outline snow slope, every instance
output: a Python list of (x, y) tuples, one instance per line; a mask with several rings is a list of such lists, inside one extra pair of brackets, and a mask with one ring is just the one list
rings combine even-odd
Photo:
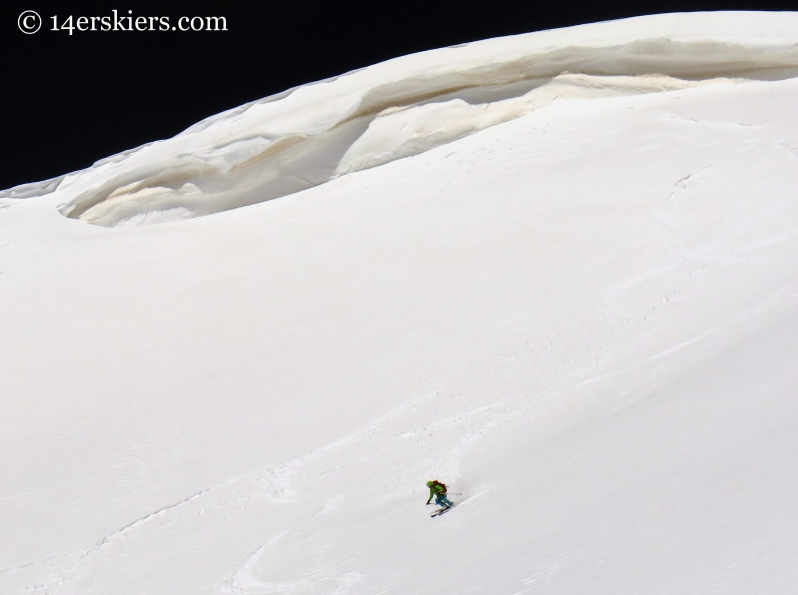
[(798, 76), (798, 13), (727, 13), (723, 15), (700, 14), (656, 16), (490, 40), (406, 56), (328, 80), (296, 88), (207, 119), (174, 138), (111, 157), (76, 175), (10, 190), (7, 197), (28, 197), (53, 192), (62, 214), (104, 226), (156, 223), (204, 215), (284, 196), (345, 175), (425, 151), (562, 100), (591, 99), (683, 89), (701, 85)]
[[(793, 593), (798, 582), (798, 485), (793, 464), (798, 448), (798, 116), (798, 14), (715, 13), (648, 17), (489, 41), (402, 58), (213, 117), (176, 137), (107, 160), (83, 172), (5, 192), (0, 209), (0, 592), (48, 594), (485, 594)], [(286, 170), (236, 167), (278, 154), (302, 173), (321, 155), (326, 174), (301, 188), (279, 181)], [(429, 519), (424, 482), (433, 476), (451, 485), (459, 506), (441, 518)], [(268, 150), (292, 135), (326, 148), (292, 155)], [(347, 130), (347, 119), (379, 95), (380, 110)], [(472, 95), (447, 97), (459, 76)], [(260, 183), (267, 179), (288, 192), (279, 196)], [(549, 77), (544, 85), (524, 87), (534, 77)], [(140, 226), (178, 216), (187, 221)]]

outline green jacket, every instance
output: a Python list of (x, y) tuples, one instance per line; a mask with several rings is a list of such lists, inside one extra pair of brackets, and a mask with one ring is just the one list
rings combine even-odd
[(434, 483), (430, 488), (430, 495), (428, 499), (427, 504), (429, 504), (433, 498), (435, 496), (439, 494), (446, 495), (447, 492), (445, 487), (438, 483)]

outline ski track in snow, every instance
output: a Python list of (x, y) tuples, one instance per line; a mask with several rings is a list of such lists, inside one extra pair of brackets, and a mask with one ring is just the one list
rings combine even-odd
[[(224, 488), (243, 489), (235, 498), (218, 502), (200, 509), (199, 514), (216, 510), (262, 495), (289, 502), (307, 497), (290, 491), (291, 477), (299, 473), (306, 464), (344, 447), (362, 440), (373, 434), (399, 415), (430, 398), (429, 394), (413, 401), (384, 417), (377, 420), (351, 435), (335, 441), (319, 449), (276, 466), (241, 476), (203, 490), (136, 520), (115, 532), (103, 538), (92, 546), (86, 549), (50, 557), (13, 568), (0, 570), (0, 574), (63, 560), (68, 562), (67, 568), (57, 572), (42, 584), (35, 586), (33, 591), (56, 595), (62, 593), (67, 587), (86, 576), (99, 557), (103, 555), (119, 541), (142, 531), (177, 520), (173, 517), (187, 504), (204, 497), (208, 499)], [(235, 570), (229, 581), (229, 588), (236, 593), (264, 593), (281, 592), (286, 589), (303, 588), (304, 582), (293, 586), (283, 585), (264, 585), (256, 591), (235, 587), (239, 572), (244, 572), (256, 562), (264, 548), (280, 539), (280, 535), (267, 542), (242, 562), (240, 569)], [(424, 429), (455, 423), (459, 420), (476, 415), (494, 407), (487, 406), (454, 419), (443, 420)], [(344, 593), (347, 585), (356, 582), (345, 578), (336, 593)]]
[(680, 193), (686, 189), (691, 182), (696, 180), (703, 176), (706, 176), (710, 174), (714, 166), (706, 166), (678, 180), (674, 185), (674, 191), (668, 196), (669, 200), (675, 199)]
[[(104, 557), (113, 555), (113, 548), (127, 539), (139, 537), (139, 533), (156, 530), (166, 524), (183, 521), (196, 522), (201, 515), (261, 497), (288, 503), (313, 500), (312, 496), (292, 490), (292, 477), (298, 476), (310, 464), (347, 447), (356, 446), (373, 439), (378, 432), (435, 397), (434, 393), (415, 399), (353, 433), (309, 453), (271, 467), (244, 475), (202, 490), (134, 521), (85, 549), (50, 557), (14, 568), (2, 570), (0, 574), (44, 564), (55, 565), (59, 560), (66, 567), (51, 574), (50, 578), (33, 587), (34, 592), (43, 595), (60, 595), (89, 574), (92, 568)], [(438, 467), (450, 476), (456, 475), (459, 458), (464, 450), (492, 431), (511, 422), (521, 414), (584, 386), (622, 374), (629, 374), (632, 370), (628, 368), (619, 371), (597, 375), (536, 400), (526, 397), (491, 404), (411, 430), (384, 434), (387, 439), (407, 438), (448, 426), (460, 429), (461, 438), (448, 446), (446, 455), (436, 457)], [(278, 547), (281, 539), (325, 512), (326, 505), (290, 529), (272, 537), (244, 559), (223, 581), (222, 592), (237, 595), (268, 595), (274, 593), (299, 593), (313, 587), (313, 581), (303, 580), (279, 583), (259, 581), (251, 575), (252, 569), (270, 548)], [(360, 579), (359, 573), (350, 573), (334, 578), (340, 584), (331, 594), (343, 594)], [(689, 345), (721, 329), (713, 330), (673, 348), (669, 352)], [(409, 485), (399, 489), (402, 495), (418, 492), (417, 486)], [(463, 497), (457, 506), (480, 495), (478, 491)], [(218, 493), (223, 490), (233, 491), (236, 496), (218, 498)], [(198, 510), (181, 514), (189, 503), (196, 503)], [(530, 581), (535, 582), (541, 578), (536, 574)], [(650, 359), (667, 355), (663, 353)]]
[[(1, 574), (41, 565), (65, 566), (32, 588), (34, 592), (43, 595), (60, 595), (89, 574), (94, 566), (104, 557), (113, 555), (113, 548), (127, 539), (136, 539), (142, 532), (152, 531), (173, 522), (197, 522), (201, 515), (261, 497), (287, 503), (314, 500), (312, 496), (292, 490), (292, 477), (298, 476), (310, 464), (347, 447), (356, 446), (373, 439), (380, 431), (435, 397), (434, 393), (415, 399), (353, 433), (309, 453), (271, 467), (241, 476), (205, 489), (142, 517), (98, 541), (90, 547), (8, 569), (0, 570)], [(408, 431), (385, 433), (384, 439), (407, 438), (447, 426), (454, 426), (462, 436), (447, 447), (446, 455), (436, 457), (436, 466), (451, 476), (456, 475), (460, 454), (479, 439), (504, 424), (510, 423), (523, 411), (578, 388), (617, 374), (604, 374), (585, 380), (534, 403), (525, 398), (491, 404)], [(237, 595), (268, 595), (274, 593), (299, 593), (312, 587), (313, 581), (303, 580), (279, 583), (258, 581), (251, 574), (252, 569), (269, 549), (279, 546), (280, 540), (326, 511), (325, 503), (322, 508), (290, 529), (272, 537), (240, 562), (223, 581), (222, 592)], [(349, 573), (332, 579), (339, 583), (333, 594), (341, 595), (359, 580), (359, 573)], [(419, 492), (417, 486), (407, 485), (385, 499)], [(459, 506), (479, 495), (479, 491), (462, 497)], [(235, 497), (217, 497), (222, 490), (234, 491)], [(182, 514), (188, 503), (195, 503), (197, 509)], [(323, 582), (332, 577), (322, 577)]]

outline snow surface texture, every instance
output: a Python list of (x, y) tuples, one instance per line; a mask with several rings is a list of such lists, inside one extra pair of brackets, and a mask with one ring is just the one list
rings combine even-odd
[(22, 198), (56, 191), (62, 214), (102, 226), (135, 225), (172, 221), (214, 213), (291, 194), (344, 175), (418, 154), (484, 129), (531, 113), (558, 100), (591, 99), (677, 90), (711, 83), (730, 84), (763, 79), (774, 80), (798, 76), (798, 21), (795, 14), (736, 13), (721, 19), (712, 14), (666, 15), (636, 19), (634, 27), (623, 21), (495, 39), (403, 57), (338, 77), (278, 94), (205, 120), (176, 137), (106, 159), (80, 174), (13, 189), (6, 196)]
[[(229, 595), (520, 594), (793, 594), (798, 583), (798, 432), (798, 78), (787, 78), (795, 63), (798, 14), (716, 13), (649, 17), (490, 41), (403, 58), (211, 118), (174, 139), (139, 149), (62, 179), (7, 191), (0, 208), (0, 588), (2, 594)], [(79, 223), (75, 217), (107, 225), (168, 219), (177, 208), (192, 216), (231, 207), (233, 194), (268, 171), (255, 165), (279, 154), (281, 172), (327, 171), (329, 182), (277, 200), (168, 225), (109, 229)], [(452, 486), (456, 509), (430, 520), (424, 482), (434, 476)], [(528, 70), (551, 80), (534, 88), (522, 76), (486, 102), (486, 79)], [(530, 94), (560, 85), (594, 98), (589, 101), (543, 101)], [(554, 55), (570, 68), (579, 56), (582, 74), (559, 75)], [(475, 95), (439, 96), (459, 81)], [(375, 106), (372, 120), (350, 118), (364, 105)], [(403, 135), (402, 128), (422, 123), (426, 135)], [(325, 148), (303, 153), (302, 142)]]

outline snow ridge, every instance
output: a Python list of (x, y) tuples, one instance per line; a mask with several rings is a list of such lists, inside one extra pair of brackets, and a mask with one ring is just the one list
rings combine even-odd
[[(480, 42), (403, 57), (327, 80), (296, 88), (206, 119), (172, 139), (155, 143), (99, 162), (91, 169), (68, 176), (58, 197), (62, 215), (106, 227), (160, 223), (211, 214), (284, 196), (324, 183), (341, 176), (416, 155), (484, 129), (523, 116), (558, 101), (595, 99), (678, 90), (706, 84), (740, 84), (747, 80), (777, 80), (798, 76), (798, 35), (779, 39), (772, 34), (773, 19), (761, 13), (728, 13), (728, 30), (714, 36), (679, 33), (704, 19), (704, 14), (660, 15)], [(0, 193), (0, 197), (26, 197), (54, 192), (63, 181), (59, 178), (44, 185), (31, 184)], [(746, 36), (732, 31), (742, 18), (750, 22)], [(777, 17), (782, 21), (798, 24), (794, 12)], [(751, 33), (757, 24), (769, 35)]]

